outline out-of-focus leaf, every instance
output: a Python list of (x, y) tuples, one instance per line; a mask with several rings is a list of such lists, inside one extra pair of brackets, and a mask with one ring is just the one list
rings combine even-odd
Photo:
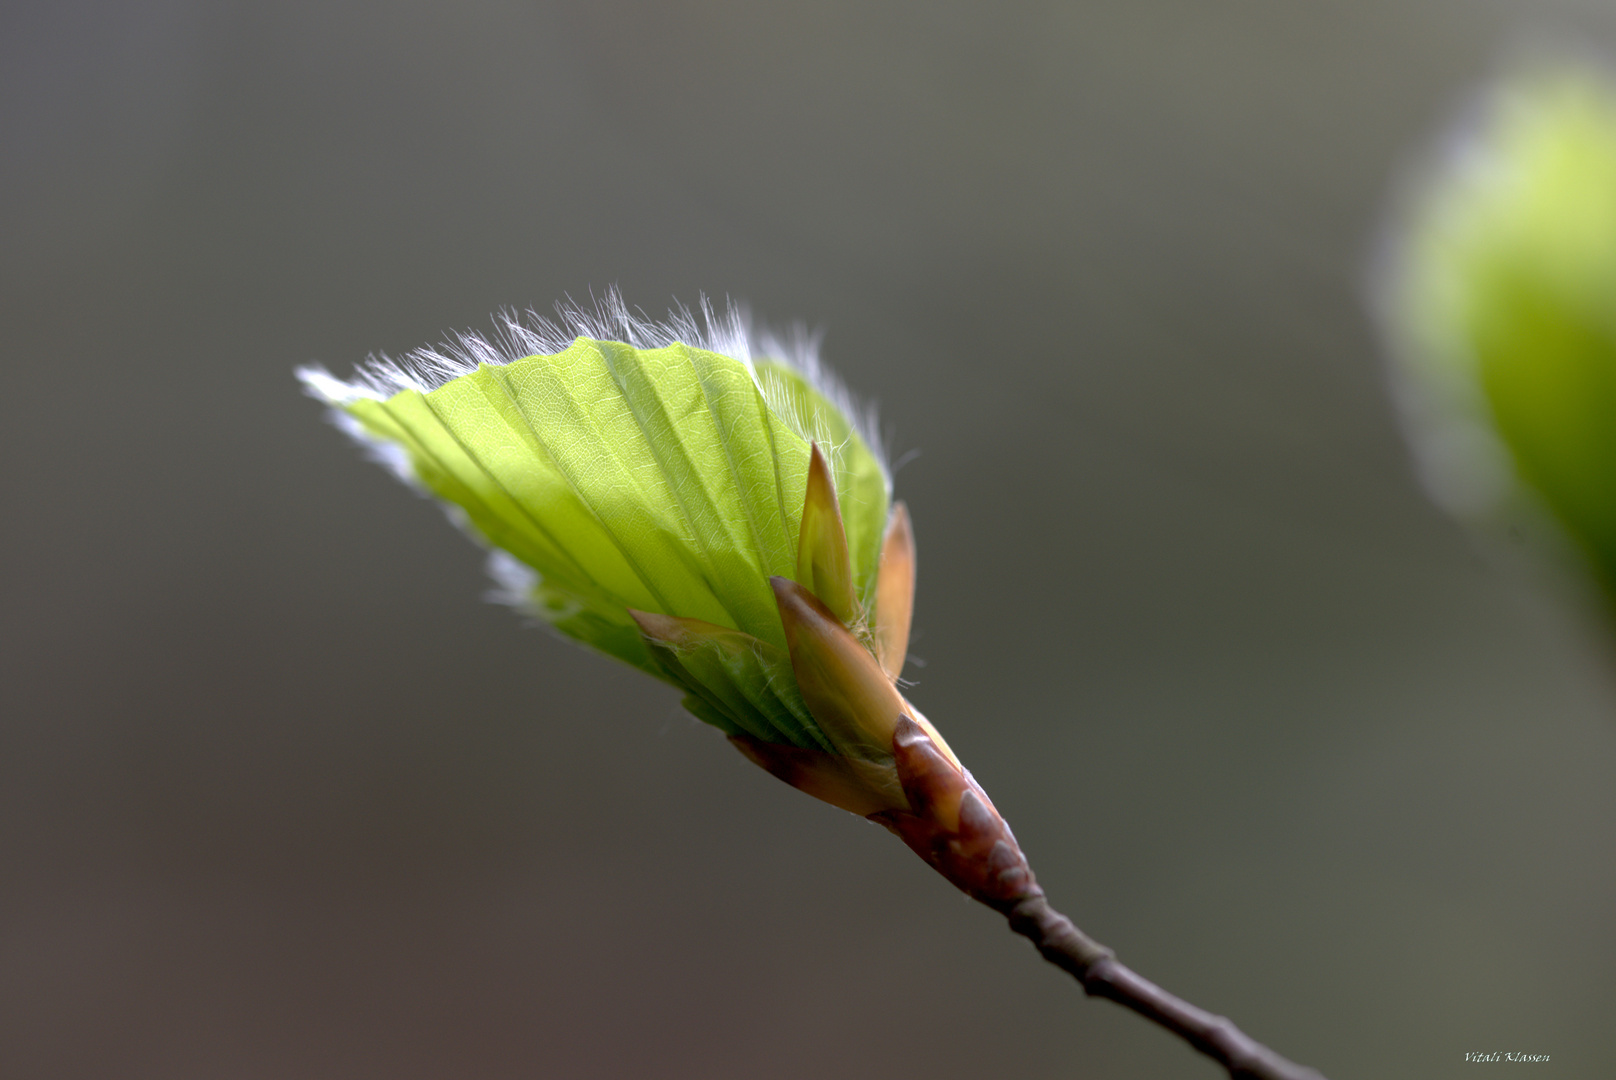
[(1507, 505), (1511, 483), (1521, 480), (1591, 556), (1608, 589), (1616, 582), (1616, 88), (1598, 72), (1576, 68), (1537, 70), (1497, 87), (1421, 189), (1397, 246), (1389, 308), (1414, 409), (1413, 432), (1438, 493), (1463, 512)]

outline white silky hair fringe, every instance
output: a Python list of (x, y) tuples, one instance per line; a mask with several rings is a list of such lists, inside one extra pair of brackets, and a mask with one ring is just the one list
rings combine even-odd
[[(492, 586), (483, 594), (486, 601), (507, 607), (527, 617), (536, 625), (549, 625), (533, 598), (541, 580), (539, 573), (505, 551), (497, 548), (490, 548), (485, 563), (485, 572), (492, 582)], [(475, 538), (475, 533), (468, 529), (467, 533)]]
[(501, 366), (530, 356), (561, 353), (581, 337), (623, 343), (638, 349), (655, 349), (678, 343), (729, 357), (744, 364), (772, 411), (803, 439), (820, 443), (833, 458), (840, 452), (822, 416), (801, 414), (787, 387), (758, 369), (755, 360), (777, 361), (793, 369), (850, 421), (879, 463), (890, 491), (892, 471), (873, 405), (861, 403), (819, 357), (820, 336), (797, 323), (785, 334), (755, 327), (746, 306), (727, 300), (721, 313), (704, 294), (695, 309), (676, 304), (663, 321), (652, 320), (641, 311), (629, 309), (616, 286), (585, 304), (568, 298), (557, 303), (555, 320), (532, 311), (498, 313), (492, 334), (463, 331), (437, 346), (420, 347), (400, 356), (373, 355), (357, 366), (351, 381), (340, 380), (319, 364), (296, 369), (307, 393), (333, 407), (335, 422), (392, 472), (413, 483), (402, 449), (370, 438), (342, 408), (362, 399), (384, 400), (405, 389), (427, 393), (484, 365)]

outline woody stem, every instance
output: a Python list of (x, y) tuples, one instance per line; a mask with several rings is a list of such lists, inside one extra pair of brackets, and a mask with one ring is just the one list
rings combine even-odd
[(1006, 913), (1012, 930), (1032, 941), (1044, 958), (1077, 978), (1088, 995), (1108, 998), (1173, 1032), (1227, 1069), (1232, 1080), (1325, 1080), (1316, 1070), (1295, 1064), (1244, 1034), (1227, 1018), (1215, 1016), (1164, 991), (1116, 960), (1112, 951), (1089, 938), (1066, 917), (1053, 909), (1041, 893), (1018, 900)]

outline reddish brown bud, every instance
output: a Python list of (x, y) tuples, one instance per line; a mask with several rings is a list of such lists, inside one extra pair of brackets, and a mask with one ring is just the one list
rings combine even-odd
[(911, 812), (952, 832), (958, 831), (961, 799), (968, 789), (965, 773), (941, 752), (925, 730), (906, 716), (898, 725), (893, 744), (895, 767)]
[(948, 880), (971, 897), (1005, 912), (1019, 901), (1042, 893), (1006, 822), (974, 779), (942, 753), (922, 726), (906, 716), (898, 722), (893, 744), (895, 767), (911, 809), (885, 810), (868, 816), (893, 832)]

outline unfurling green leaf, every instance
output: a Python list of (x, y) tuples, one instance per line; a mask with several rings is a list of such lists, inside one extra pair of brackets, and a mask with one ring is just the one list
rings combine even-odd
[(724, 722), (715, 724), (731, 735), (744, 733), (764, 742), (833, 750), (813, 719), (793, 679), (786, 677), (791, 661), (780, 650), (748, 634), (701, 621), (630, 610), (665, 677), (688, 690)]
[(345, 424), (412, 481), (448, 505), (471, 532), (501, 555), (505, 579), (527, 609), (564, 634), (684, 689), (689, 710), (733, 736), (823, 753), (841, 752), (799, 692), (771, 579), (807, 573), (848, 625), (877, 607), (877, 574), (889, 509), (888, 476), (834, 382), (821, 381), (812, 352), (792, 358), (766, 341), (756, 357), (739, 320), (700, 329), (688, 315), (666, 328), (631, 320), (614, 297), (593, 317), (572, 311), (571, 335), (548, 323), (536, 330), (507, 320), (499, 345), (468, 337), (448, 353), (419, 351), (402, 363), (376, 362), (347, 384), (317, 369), (301, 373), (311, 390), (339, 410)]

